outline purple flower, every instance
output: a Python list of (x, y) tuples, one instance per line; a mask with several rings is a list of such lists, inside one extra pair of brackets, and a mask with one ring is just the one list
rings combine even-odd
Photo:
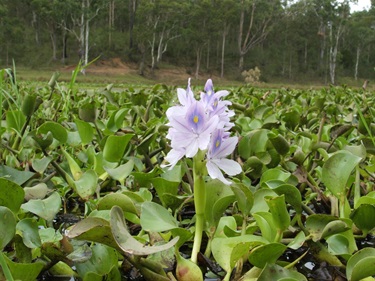
[(230, 121), (230, 117), (234, 116), (234, 112), (228, 109), (231, 102), (220, 99), (228, 94), (228, 91), (220, 91), (214, 93), (212, 79), (208, 80), (202, 93), (199, 102), (195, 99), (190, 87), (190, 78), (186, 90), (180, 89), (177, 90), (180, 104), (172, 107), (167, 110), (168, 124), (169, 128), (167, 138), (171, 140), (171, 149), (165, 159), (170, 163), (162, 166), (175, 166), (181, 158), (185, 156), (190, 158), (195, 156), (199, 150), (203, 151), (207, 150), (206, 161), (206, 165), (208, 173), (212, 178), (216, 178), (229, 185), (231, 182), (225, 179), (221, 170), (227, 174), (232, 176), (241, 172), (241, 167), (236, 161), (225, 158), (233, 152), (238, 141), (238, 137), (230, 137), (229, 129), (234, 125)]
[(193, 157), (197, 153), (198, 149), (204, 150), (208, 147), (210, 136), (217, 126), (219, 119), (216, 115), (211, 117), (205, 113), (203, 105), (198, 101), (194, 100), (187, 109), (184, 116), (178, 115), (170, 116), (170, 120), (169, 124), (171, 127), (168, 133), (167, 137), (171, 139), (171, 144), (172, 148), (184, 148), (186, 152), (186, 157)]
[(217, 115), (219, 118), (219, 127), (228, 130), (235, 125), (230, 122), (230, 117), (234, 116), (234, 112), (227, 107), (232, 104), (230, 101), (222, 101), (221, 98), (226, 96), (230, 93), (225, 90), (217, 91), (219, 92), (214, 92), (212, 80), (208, 79), (205, 85), (204, 90), (206, 92), (201, 92), (201, 100), (204, 104), (207, 111), (210, 115)]
[(215, 131), (212, 135), (209, 148), (207, 155), (207, 161), (206, 165), (208, 173), (212, 179), (216, 178), (228, 185), (232, 183), (225, 179), (221, 171), (222, 170), (227, 174), (231, 176), (241, 173), (242, 169), (240, 165), (236, 161), (225, 158), (233, 152), (238, 141), (238, 137), (228, 137), (228, 133), (220, 129)]

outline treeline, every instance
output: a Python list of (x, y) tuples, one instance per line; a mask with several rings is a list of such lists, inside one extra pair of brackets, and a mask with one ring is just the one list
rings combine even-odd
[(74, 64), (81, 60), (85, 63), (99, 56), (102, 60), (116, 57), (138, 64), (140, 74), (150, 71), (155, 71), (165, 63), (184, 67), (193, 75), (198, 76), (202, 72), (210, 73), (229, 78), (240, 77), (241, 71), (258, 68), (264, 81), (277, 79), (288, 80), (317, 80), (328, 83), (336, 83), (338, 78), (348, 77), (369, 79), (375, 75), (375, 0), (369, 11), (350, 13), (350, 1), (316, 0), (283, 1), (279, 0), (0, 0), (0, 67), (11, 65), (13, 60), (19, 65), (31, 66), (36, 68), (53, 64)]

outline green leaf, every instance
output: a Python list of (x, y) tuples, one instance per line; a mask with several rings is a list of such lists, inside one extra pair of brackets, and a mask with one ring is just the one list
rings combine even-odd
[(40, 273), (44, 267), (44, 263), (40, 262), (30, 263), (17, 263), (12, 261), (4, 254), (5, 258), (14, 280), (31, 281), (35, 281)]
[(39, 199), (35, 200), (31, 200), (21, 205), (21, 208), (25, 210), (35, 214), (44, 219), (47, 221), (52, 221), (57, 213), (60, 211), (61, 205), (61, 200), (60, 196), (57, 192), (53, 192), (48, 198), (41, 200)]
[(20, 208), (20, 207), (24, 200), (25, 193), (22, 187), (21, 187), (17, 184), (11, 181), (4, 178), (0, 178), (0, 206), (4, 206), (8, 208), (13, 212), (17, 214)]
[(312, 239), (315, 242), (325, 237), (348, 230), (349, 228), (347, 224), (343, 221), (339, 220), (335, 217), (330, 215), (320, 214), (315, 214), (309, 216), (306, 221), (306, 228), (309, 232)]
[(88, 261), (81, 263), (76, 263), (75, 265), (77, 269), (78, 274), (86, 280), (86, 275), (91, 273), (95, 273), (100, 276), (104, 276), (110, 273), (110, 272), (114, 266), (117, 267), (118, 256), (116, 250), (105, 245), (100, 244), (96, 244), (91, 247), (92, 252), (92, 256)]
[(74, 182), (76, 191), (79, 196), (83, 199), (87, 199), (91, 197), (95, 192), (97, 188), (98, 184), (98, 177), (95, 171), (91, 170), (87, 170), (78, 180)]
[(266, 266), (261, 273), (258, 278), (257, 281), (271, 281), (269, 280), (276, 281), (307, 281), (306, 277), (302, 274), (296, 271), (286, 269), (278, 265), (274, 264), (267, 264)]
[(24, 243), (28, 248), (36, 248), (41, 246), (42, 245), (38, 230), (38, 225), (35, 219), (27, 218), (18, 222), (16, 228), (17, 232), (20, 233)]
[(363, 159), (347, 151), (343, 150), (335, 153), (324, 163), (322, 170), (322, 180), (328, 189), (338, 198), (346, 195), (346, 184), (348, 180), (351, 173), (356, 166)]
[(63, 238), (62, 234), (58, 231), (60, 230), (56, 230), (53, 228), (49, 227), (47, 228), (43, 228), (39, 229), (39, 234), (42, 244), (47, 243), (59, 243)]
[(300, 231), (295, 237), (287, 246), (287, 247), (291, 249), (296, 250), (303, 246), (304, 242), (305, 244), (306, 238), (305, 233), (302, 231)]
[(206, 198), (205, 217), (208, 227), (216, 226), (219, 220), (223, 213), (230, 203), (232, 203), (235, 199), (234, 193), (228, 185), (226, 185), (220, 181), (216, 180), (213, 180), (206, 183)]
[(147, 255), (162, 251), (170, 248), (174, 246), (180, 238), (176, 237), (167, 243), (162, 245), (154, 246), (147, 246), (139, 242), (129, 234), (124, 218), (122, 209), (116, 206), (111, 209), (111, 220), (110, 224), (111, 226), (112, 232), (116, 242), (123, 252), (128, 254), (141, 255)]
[(249, 188), (243, 184), (239, 183), (235, 183), (231, 185), (231, 188), (236, 197), (237, 202), (239, 210), (240, 210), (243, 215), (249, 215), (251, 209), (254, 203), (254, 198), (253, 194)]
[(50, 191), (50, 190), (45, 183), (40, 183), (36, 185), (31, 187), (24, 187), (25, 196), (24, 196), (26, 201), (28, 201), (32, 199), (44, 199), (46, 196)]
[(263, 186), (264, 184), (265, 183), (269, 181), (273, 181), (277, 180), (282, 181), (286, 183), (291, 183), (288, 181), (291, 181), (291, 173), (284, 171), (279, 168), (271, 168), (273, 169), (269, 169), (263, 173), (260, 181), (260, 185)]
[(74, 262), (84, 262), (88, 260), (92, 257), (92, 251), (88, 244), (83, 244), (83, 245), (78, 248), (77, 248), (67, 256), (68, 259)]
[(46, 134), (49, 132), (51, 132), (54, 138), (58, 140), (61, 143), (66, 143), (68, 136), (67, 130), (60, 124), (52, 121), (46, 121), (48, 122), (44, 122), (38, 129), (37, 132), (40, 134)]
[(123, 126), (124, 119), (126, 115), (129, 111), (129, 108), (123, 108), (116, 111), (114, 111), (111, 115), (107, 123), (107, 127), (110, 131), (115, 132)]
[(140, 219), (141, 225), (143, 230), (147, 231), (156, 232), (161, 232), (173, 229), (178, 228), (178, 224), (176, 220), (170, 213), (167, 209), (166, 209), (160, 205), (153, 202), (144, 202), (141, 207), (141, 214)]
[(253, 216), (256, 221), (258, 227), (260, 228), (262, 235), (267, 241), (272, 242), (275, 240), (277, 230), (272, 217), (271, 213), (267, 212), (256, 212), (258, 213), (253, 213)]
[(269, 211), (269, 207), (265, 200), (265, 197), (272, 196), (270, 197), (277, 196), (277, 195), (273, 190), (269, 189), (258, 189), (254, 194), (254, 204), (251, 210), (251, 213), (263, 212), (267, 212)]
[(95, 122), (97, 117), (97, 113), (95, 105), (95, 103), (86, 103), (80, 107), (79, 110), (79, 118), (86, 122)]
[(40, 159), (33, 159), (32, 162), (32, 166), (34, 170), (41, 174), (45, 171), (49, 164), (52, 160), (52, 157), (48, 156), (47, 156)]
[(134, 166), (134, 162), (131, 158), (127, 163), (121, 165), (113, 169), (104, 167), (104, 168), (109, 175), (112, 179), (117, 180), (123, 185), (126, 178), (130, 175), (133, 170)]
[(283, 254), (287, 247), (283, 244), (279, 243), (269, 243), (271, 244), (261, 245), (252, 250), (248, 258), (249, 262), (255, 266), (261, 268), (263, 268), (267, 263), (270, 264), (275, 263), (282, 254)]
[(285, 199), (285, 195), (275, 197), (267, 198), (266, 201), (270, 209), (274, 222), (276, 226), (280, 231), (284, 231), (285, 230), (289, 227), (290, 223), (290, 217), (286, 206)]
[(107, 195), (100, 199), (97, 206), (99, 211), (100, 210), (109, 210), (114, 206), (119, 206), (125, 212), (129, 212), (134, 214), (138, 214), (139, 213), (132, 199), (130, 199), (127, 195), (120, 193), (110, 193), (112, 194), (107, 194)]
[(0, 165), (0, 177), (3, 177), (19, 185), (21, 185), (28, 181), (30, 179), (36, 174), (28, 171), (20, 171), (10, 167), (4, 165)]
[(72, 238), (76, 239), (96, 242), (104, 244), (114, 248), (119, 249), (119, 248), (113, 236), (109, 221), (102, 218), (96, 217), (87, 217), (76, 224), (70, 229), (67, 236), (72, 239)]
[(357, 250), (357, 248), (355, 240), (351, 231), (340, 233), (329, 236), (326, 240), (328, 245), (328, 252), (334, 255), (339, 255), (343, 256), (345, 255), (350, 256), (353, 252)]
[(158, 177), (153, 179), (152, 178), (151, 182), (157, 193), (163, 205), (168, 207), (166, 199), (164, 195), (168, 194), (171, 195), (177, 195), (178, 189), (180, 182), (170, 181), (160, 177)]
[(375, 266), (374, 268), (375, 261), (375, 248), (364, 248), (353, 255), (349, 258), (346, 268), (346, 275), (349, 281), (358, 281), (364, 278), (375, 275)]
[(132, 174), (134, 178), (134, 181), (137, 186), (144, 187), (149, 187), (151, 184), (151, 180), (159, 175), (163, 171), (158, 167), (155, 168), (149, 172), (145, 173), (146, 172), (133, 172)]
[(354, 210), (350, 217), (358, 228), (362, 230), (365, 234), (372, 230), (375, 226), (375, 205), (365, 204), (361, 204), (358, 208)]
[(268, 137), (270, 141), (275, 148), (278, 153), (282, 155), (286, 155), (289, 151), (290, 146), (289, 144), (284, 137), (280, 134), (276, 134), (273, 132), (269, 132), (268, 135)]
[(15, 234), (16, 230), (16, 220), (15, 216), (12, 211), (8, 208), (3, 206), (0, 206), (0, 249), (3, 250), (6, 245), (11, 241)]
[(265, 239), (259, 236), (251, 235), (243, 235), (243, 236), (220, 238), (214, 238), (212, 241), (212, 253), (214, 257), (216, 262), (227, 272), (231, 272), (235, 265), (238, 260), (251, 249), (259, 245), (265, 244), (269, 243)]
[(130, 140), (134, 135), (135, 134), (127, 134), (122, 136), (118, 136), (112, 135), (108, 137), (105, 143), (103, 151), (103, 156), (106, 161), (113, 162), (119, 162), (122, 158), (124, 154), (126, 147)]
[(215, 231), (214, 237), (217, 238), (224, 238), (228, 236), (225, 233), (225, 229), (226, 227), (233, 230), (236, 230), (237, 226), (237, 224), (235, 218), (232, 216), (224, 216), (220, 218), (219, 222)]
[(180, 183), (183, 175), (182, 176), (181, 165), (176, 165), (171, 169), (164, 170), (164, 173), (160, 174), (162, 175), (160, 176), (166, 180), (173, 182), (177, 182)]
[(6, 119), (7, 129), (10, 130), (14, 130), (20, 134), (21, 130), (23, 126), (26, 121), (26, 119), (22, 112), (17, 110), (13, 110), (15, 111), (7, 111), (6, 114)]
[(78, 180), (80, 179), (82, 175), (82, 171), (80, 167), (70, 154), (63, 149), (62, 150), (62, 151), (64, 155), (68, 162), (69, 167), (74, 180)]
[(293, 130), (298, 126), (300, 122), (301, 114), (297, 111), (292, 109), (292, 110), (289, 111), (282, 114), (281, 118), (285, 123), (286, 127), (292, 130)]
[(77, 119), (74, 121), (77, 127), (77, 129), (83, 145), (86, 144), (90, 143), (93, 139), (94, 135), (94, 130), (92, 126), (88, 123), (84, 121)]

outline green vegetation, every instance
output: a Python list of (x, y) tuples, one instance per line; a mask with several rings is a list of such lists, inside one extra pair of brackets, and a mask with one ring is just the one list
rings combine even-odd
[[(97, 57), (101, 58), (92, 66), (111, 68), (129, 66), (133, 71), (132, 82), (139, 74), (158, 81), (167, 69), (181, 68), (186, 75), (196, 78), (208, 77), (223, 78), (233, 81), (244, 81), (243, 72), (258, 68), (260, 72), (260, 82), (277, 83), (347, 84), (352, 79), (362, 86), (364, 80), (372, 80), (374, 73), (375, 11), (373, 3), (368, 11), (350, 12), (349, 7), (355, 0), (302, 0), (296, 1), (264, 0), (173, 0), (124, 0), (0, 0), (0, 68), (11, 67), (13, 59), (20, 66), (39, 71), (45, 69), (49, 71), (60, 70), (67, 77), (80, 60), (85, 64)], [(115, 75), (119, 81), (126, 73)], [(101, 80), (106, 76), (106, 70), (101, 73)], [(89, 68), (88, 76), (94, 75)]]
[[(374, 185), (375, 165), (374, 96), (372, 92), (344, 87), (330, 87), (317, 90), (259, 89), (250, 86), (233, 87), (227, 97), (236, 115), (231, 119), (235, 124), (229, 133), (239, 137), (238, 145), (230, 157), (241, 165), (243, 172), (230, 178), (233, 182), (230, 186), (204, 175), (201, 168), (193, 168), (193, 159), (183, 158), (171, 169), (161, 167), (171, 147), (167, 137), (167, 109), (177, 103), (176, 88), (162, 84), (125, 88), (113, 90), (113, 85), (97, 88), (84, 88), (74, 82), (81, 68), (75, 68), (70, 83), (60, 82), (54, 74), (48, 83), (18, 83), (18, 71), (0, 70), (1, 135), (0, 158), (0, 280), (30, 280), (68, 276), (80, 280), (199, 280), (205, 278), (232, 280), (281, 280), (334, 279), (338, 274), (350, 280), (374, 280), (374, 240), (375, 192)], [(204, 206), (202, 242), (197, 259), (190, 261), (196, 228), (194, 181), (197, 174), (202, 181)], [(192, 88), (196, 94), (202, 89)]]

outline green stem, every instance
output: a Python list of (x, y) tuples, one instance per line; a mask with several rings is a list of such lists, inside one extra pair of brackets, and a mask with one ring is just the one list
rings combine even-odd
[(354, 206), (356, 206), (356, 204), (359, 199), (361, 195), (360, 194), (360, 172), (359, 165), (357, 165), (356, 168), (356, 176), (355, 180), (354, 195)]
[(4, 274), (6, 280), (11, 281), (13, 281), (14, 280), (9, 268), (4, 257), (4, 254), (2, 253), (0, 253), (0, 265)]
[(212, 239), (214, 238), (210, 237), (209, 237), (206, 248), (204, 254), (205, 257), (210, 258), (211, 254), (212, 247), (211, 249), (212, 242)]
[(203, 235), (205, 217), (204, 216), (206, 197), (204, 177), (206, 173), (205, 161), (204, 160), (205, 152), (199, 150), (193, 160), (193, 166), (194, 188), (194, 200), (196, 216), (195, 231), (194, 241), (192, 253), (191, 258), (192, 262), (197, 263), (197, 257), (200, 250), (202, 239), (202, 233)]
[(277, 230), (274, 242), (280, 242), (283, 237), (283, 230), (281, 229), (277, 229)]

